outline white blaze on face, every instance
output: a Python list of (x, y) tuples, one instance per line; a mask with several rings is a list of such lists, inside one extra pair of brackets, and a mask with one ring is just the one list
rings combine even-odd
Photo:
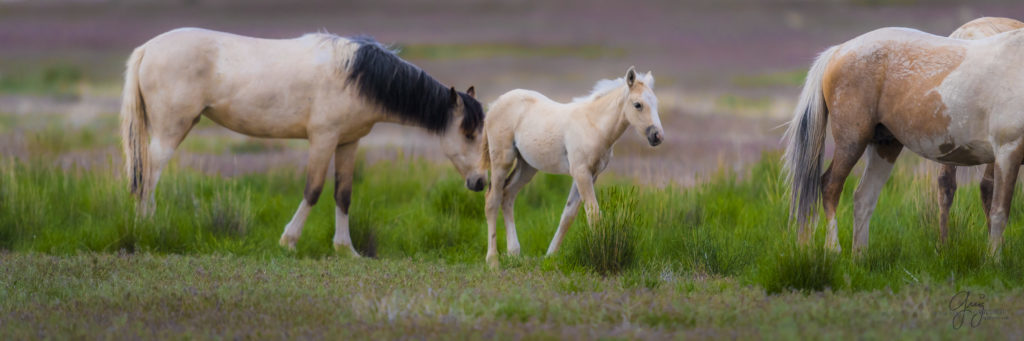
[(658, 111), (658, 98), (654, 95), (653, 90), (650, 88), (643, 92), (642, 97), (645, 102), (650, 109), (652, 122), (657, 129), (662, 130), (662, 125)]

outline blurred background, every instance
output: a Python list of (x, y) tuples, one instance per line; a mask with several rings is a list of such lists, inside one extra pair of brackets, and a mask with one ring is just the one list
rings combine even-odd
[[(762, 157), (764, 151), (780, 149), (781, 125), (790, 115), (807, 67), (818, 52), (878, 27), (903, 26), (946, 36), (966, 21), (985, 15), (1024, 19), (1023, 1), (940, 1), (886, 0), (785, 1), (724, 0), (720, 1), (526, 1), (414, 0), (309, 1), (221, 0), (151, 1), (0, 1), (0, 154), (22, 157), (47, 153), (64, 165), (119, 162), (117, 116), (124, 61), (133, 48), (161, 33), (179, 27), (194, 26), (259, 37), (288, 38), (319, 30), (342, 35), (368, 34), (401, 50), (402, 57), (418, 65), (444, 83), (463, 89), (473, 84), (484, 104), (513, 88), (535, 89), (561, 102), (588, 93), (597, 79), (621, 77), (629, 66), (654, 73), (668, 142), (654, 150), (629, 130), (617, 146), (610, 172), (651, 184), (693, 184), (720, 170), (738, 170)], [(283, 165), (305, 165), (307, 142), (248, 138), (204, 120), (186, 139), (175, 158), (179, 165), (226, 176), (262, 171)], [(360, 145), (368, 161), (415, 156), (443, 160), (436, 139), (419, 129), (380, 124)]]

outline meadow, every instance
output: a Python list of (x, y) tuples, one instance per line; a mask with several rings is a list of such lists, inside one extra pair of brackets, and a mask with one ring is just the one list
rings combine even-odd
[[(839, 215), (842, 253), (825, 252), (823, 222), (811, 247), (799, 247), (787, 216), (788, 198), (777, 154), (769, 153), (743, 173), (721, 171), (697, 186), (637, 187), (629, 178), (606, 176), (598, 184), (604, 220), (592, 227), (580, 216), (557, 257), (543, 258), (570, 186), (569, 177), (541, 174), (520, 194), (516, 210), (522, 257), (502, 257), (500, 270), (489, 270), (483, 261), (486, 243), (482, 193), (469, 192), (451, 167), (412, 157), (358, 164), (351, 210), (353, 244), (366, 258), (339, 257), (331, 250), (334, 199), (325, 194), (313, 211), (295, 252), (277, 246), (278, 237), (298, 202), (304, 178), (294, 166), (230, 177), (204, 173), (172, 163), (157, 192), (158, 208), (152, 218), (138, 219), (113, 156), (87, 166), (54, 162), (48, 158), (81, 145), (96, 147), (111, 143), (84, 129), (55, 134), (44, 130), (26, 135), (28, 157), (7, 156), (0, 160), (0, 268), (0, 321), (5, 335), (14, 337), (127, 336), (325, 336), (343, 332), (359, 336), (444, 335), (564, 338), (605, 336), (788, 337), (863, 336), (866, 327), (898, 328), (909, 337), (1020, 336), (1023, 314), (1024, 238), (1019, 219), (1012, 219), (999, 261), (986, 256), (987, 235), (976, 185), (962, 185), (952, 212), (950, 242), (938, 243), (934, 181), (925, 173), (914, 172), (915, 160), (902, 161), (884, 190), (873, 221), (870, 248), (861, 258), (849, 253), (853, 178), (848, 183)], [(977, 328), (953, 329), (950, 298), (964, 290), (982, 294), (990, 318)], [(1021, 205), (1014, 205), (1013, 218), (1020, 217)]]

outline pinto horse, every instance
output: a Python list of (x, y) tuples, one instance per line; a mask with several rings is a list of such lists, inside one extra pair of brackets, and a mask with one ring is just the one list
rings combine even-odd
[(645, 137), (651, 146), (658, 146), (663, 140), (664, 134), (658, 113), (657, 97), (653, 93), (654, 79), (650, 72), (639, 76), (631, 66), (623, 78), (598, 81), (590, 95), (574, 99), (571, 103), (558, 103), (535, 91), (518, 89), (507, 92), (492, 103), (484, 127), (484, 141), (481, 154), (481, 168), (490, 170), (491, 177), (485, 208), (488, 231), (488, 248), (486, 260), (492, 268), (498, 265), (496, 222), (499, 206), (504, 216), (508, 253), (514, 256), (519, 254), (520, 248), (515, 228), (513, 207), (517, 194), (539, 170), (551, 173), (572, 175), (573, 183), (555, 235), (546, 254), (551, 255), (557, 251), (566, 232), (578, 213), (582, 197), (588, 221), (593, 222), (600, 214), (593, 184), (611, 159), (611, 148), (630, 125), (636, 132)]
[[(983, 17), (968, 22), (953, 32), (949, 37), (960, 39), (983, 39), (1001, 33), (1018, 29), (1024, 28), (1024, 22), (1008, 18), (990, 17)], [(956, 164), (943, 164), (938, 180), (940, 212), (940, 240), (944, 242), (947, 238), (948, 232), (948, 219), (949, 213), (957, 186), (956, 181)], [(994, 170), (992, 164), (988, 164), (985, 169), (984, 174), (980, 182), (980, 194), (985, 212), (987, 217), (990, 210), (992, 191), (993, 174)]]
[[(854, 196), (853, 251), (859, 254), (868, 244), (869, 221), (881, 190), (891, 171), (894, 162), (904, 147), (930, 160), (957, 165), (976, 165), (994, 163), (993, 192), (989, 217), (989, 252), (997, 257), (1008, 216), (1011, 198), (1019, 167), (1024, 157), (1024, 121), (1019, 113), (1024, 106), (1024, 69), (1016, 66), (1024, 50), (1024, 30), (1017, 30), (978, 40), (965, 40), (943, 37), (905, 28), (883, 28), (865, 34), (822, 52), (810, 69), (793, 118), (785, 134), (790, 141), (783, 158), (791, 188), (791, 216), (796, 218), (800, 242), (808, 243), (811, 230), (805, 226), (816, 212), (817, 201), (821, 198), (828, 226), (826, 247), (838, 251), (836, 210), (845, 180), (859, 158), (866, 153), (866, 168)], [(821, 172), (826, 129), (829, 122), (836, 147), (832, 161), (825, 173)]]
[(464, 94), (442, 84), (417, 67), (401, 59), (392, 51), (368, 37), (345, 38), (329, 34), (309, 34), (293, 39), (261, 39), (195, 28), (183, 28), (161, 34), (135, 49), (128, 61), (121, 112), (121, 127), (126, 169), (131, 191), (139, 201), (141, 214), (149, 214), (154, 208), (154, 191), (161, 172), (177, 147), (202, 116), (236, 132), (255, 137), (308, 139), (310, 143), (304, 197), (280, 239), (281, 245), (293, 250), (312, 206), (318, 202), (332, 156), (335, 164), (336, 229), (333, 241), (336, 251), (359, 255), (350, 242), (348, 215), (358, 141), (378, 122), (390, 122), (421, 127), (438, 135), (444, 152), (466, 180), (467, 187), (476, 191), (483, 190), (486, 174), (476, 171), (484, 113), (472, 86)]

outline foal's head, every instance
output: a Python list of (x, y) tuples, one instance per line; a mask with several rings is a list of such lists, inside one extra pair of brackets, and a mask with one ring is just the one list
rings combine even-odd
[(640, 134), (646, 137), (651, 146), (657, 146), (663, 142), (664, 133), (658, 112), (658, 101), (653, 91), (654, 79), (650, 71), (642, 75), (636, 73), (634, 67), (630, 67), (626, 74), (625, 79), (628, 90), (623, 106), (622, 111), (630, 125)]
[(467, 188), (474, 191), (479, 191), (485, 188), (486, 170), (477, 169), (480, 158), (481, 146), (483, 139), (481, 135), (484, 118), (482, 106), (475, 98), (475, 90), (472, 86), (464, 93), (457, 92), (453, 86), (450, 90), (451, 98), (454, 107), (449, 125), (440, 136), (442, 149), (461, 175), (465, 178), (465, 183)]

